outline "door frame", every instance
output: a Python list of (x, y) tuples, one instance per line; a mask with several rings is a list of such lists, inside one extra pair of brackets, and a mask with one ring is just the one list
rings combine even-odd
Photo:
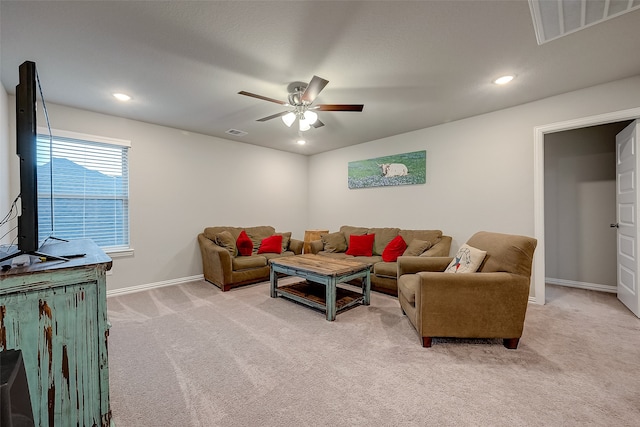
[(560, 122), (534, 127), (534, 235), (538, 242), (534, 257), (533, 277), (535, 294), (532, 301), (541, 305), (545, 305), (545, 268), (544, 207), (544, 140), (545, 134), (605, 124), (614, 122), (640, 119), (640, 107)]

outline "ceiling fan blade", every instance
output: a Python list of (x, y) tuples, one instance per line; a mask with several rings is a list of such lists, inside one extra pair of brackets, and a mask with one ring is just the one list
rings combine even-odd
[(301, 100), (309, 104), (312, 103), (325, 86), (329, 83), (329, 81), (314, 75), (302, 96)]
[(361, 112), (365, 106), (362, 104), (321, 104), (312, 108), (321, 111), (356, 111)]
[(324, 123), (322, 122), (318, 119), (310, 126), (314, 126), (312, 127), (317, 128), (324, 126)]
[(256, 94), (244, 91), (241, 91), (237, 93), (239, 94), (263, 100), (276, 103), (282, 105), (290, 105), (286, 102), (282, 101)]
[(289, 113), (289, 111), (285, 111), (280, 113), (275, 114), (256, 120), (262, 122), (276, 118), (281, 117)]

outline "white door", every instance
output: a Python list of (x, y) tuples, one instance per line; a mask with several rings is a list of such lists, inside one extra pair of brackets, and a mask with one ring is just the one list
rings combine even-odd
[(639, 263), (638, 220), (638, 185), (639, 181), (638, 174), (640, 157), (637, 152), (638, 146), (639, 125), (637, 119), (616, 136), (616, 200), (617, 224), (611, 224), (617, 227), (617, 295), (620, 301), (632, 311), (636, 316), (640, 317), (640, 294), (638, 290), (638, 275), (640, 271)]

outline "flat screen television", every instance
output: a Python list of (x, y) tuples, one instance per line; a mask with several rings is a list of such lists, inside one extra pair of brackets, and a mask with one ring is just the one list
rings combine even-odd
[(21, 212), (18, 218), (18, 240), (17, 245), (20, 252), (27, 253), (32, 253), (39, 250), (38, 225), (37, 174), (37, 140), (36, 95), (37, 91), (36, 82), (36, 63), (26, 60), (19, 68), (19, 83), (16, 87), (16, 146), (17, 154), (20, 160), (20, 190)]
[(20, 180), (20, 204), (21, 208), (18, 221), (17, 251), (1, 259), (0, 262), (25, 254), (40, 256), (44, 256), (48, 258), (65, 260), (65, 258), (49, 255), (39, 252), (38, 213), (37, 155), (37, 74), (35, 62), (26, 61), (19, 66), (19, 83), (16, 87), (16, 151), (19, 158)]

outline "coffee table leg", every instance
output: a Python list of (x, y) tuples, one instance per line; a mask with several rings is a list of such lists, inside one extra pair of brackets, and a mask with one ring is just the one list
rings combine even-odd
[(363, 281), (363, 305), (370, 305), (370, 291), (371, 287), (370, 276), (370, 271), (371, 270), (367, 269), (366, 275)]
[(332, 277), (326, 285), (326, 312), (327, 310), (326, 316), (327, 320), (331, 321), (335, 320), (336, 314), (336, 289), (337, 281), (335, 277)]
[(270, 272), (270, 295), (272, 298), (276, 298), (277, 296), (276, 290), (277, 286), (277, 275), (272, 265)]

